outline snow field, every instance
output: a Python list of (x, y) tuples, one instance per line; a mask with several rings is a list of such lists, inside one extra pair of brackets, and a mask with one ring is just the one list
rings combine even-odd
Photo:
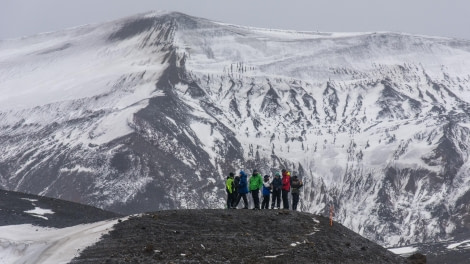
[(46, 264), (54, 263), (57, 264), (68, 263), (85, 248), (92, 245), (98, 241), (102, 235), (108, 233), (117, 222), (117, 220), (107, 220), (99, 222), (69, 227), (60, 229), (39, 227), (28, 224), (8, 226), (0, 226), (0, 263)]

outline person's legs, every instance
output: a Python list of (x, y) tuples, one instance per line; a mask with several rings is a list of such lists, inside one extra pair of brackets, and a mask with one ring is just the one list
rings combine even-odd
[(277, 208), (279, 209), (280, 208), (281, 198), (281, 191), (278, 191), (277, 194)]
[(272, 194), (272, 198), (271, 209), (274, 209), (276, 196), (276, 191), (273, 190)]
[(248, 209), (248, 201), (246, 195), (247, 194), (243, 194), (240, 196), (242, 196), (244, 203), (244, 209)]
[(261, 209), (269, 209), (269, 195), (263, 195), (263, 199)]
[(292, 193), (292, 201), (293, 199), (292, 206), (292, 210), (296, 210), (297, 209), (297, 205), (299, 200), (299, 194), (297, 193)]
[(259, 190), (255, 190), (251, 192), (252, 194), (254, 204), (254, 208), (257, 209), (261, 208), (260, 207), (259, 200)]
[(236, 208), (237, 208), (238, 205), (242, 197), (242, 194), (238, 193), (237, 198), (235, 200), (233, 207)]
[(276, 206), (279, 210), (280, 207), (281, 199), (281, 192), (280, 190), (276, 192)]
[(284, 209), (289, 209), (288, 195), (288, 191), (284, 190), (282, 190), (282, 194), (283, 206)]
[(238, 193), (236, 192), (235, 191), (232, 195), (232, 201), (231, 206), (232, 208), (236, 207), (235, 205), (238, 197)]
[[(278, 210), (280, 208), (281, 196), (281, 190), (277, 190), (276, 193), (276, 204), (278, 206), (276, 206)], [(274, 200), (273, 201), (274, 203)]]
[(272, 201), (272, 205), (271, 207), (273, 210), (276, 204), (278, 206), (276, 206), (279, 210), (280, 206), (281, 194), (281, 191), (280, 190), (277, 190), (273, 191)]
[(227, 194), (226, 206), (228, 210), (229, 209), (231, 208), (232, 200), (232, 194), (228, 193)]
[(231, 202), (229, 206), (231, 207), (229, 208), (234, 208), (235, 201), (237, 197), (237, 193), (232, 193), (231, 196), (232, 197)]

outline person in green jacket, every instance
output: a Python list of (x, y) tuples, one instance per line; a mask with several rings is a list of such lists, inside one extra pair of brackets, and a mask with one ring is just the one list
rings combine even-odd
[(254, 172), (253, 173), (249, 180), (249, 189), (252, 195), (253, 200), (254, 204), (254, 210), (258, 210), (260, 209), (259, 192), (263, 185), (263, 180), (261, 175), (256, 169), (252, 171)]
[(234, 177), (234, 173), (232, 172), (231, 171), (229, 175), (227, 178), (225, 185), (226, 185), (227, 199), (227, 209), (234, 209), (233, 204), (235, 200), (234, 194), (235, 195)]

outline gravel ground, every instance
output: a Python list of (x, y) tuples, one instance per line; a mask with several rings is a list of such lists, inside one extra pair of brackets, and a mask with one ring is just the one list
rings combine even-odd
[(276, 210), (174, 210), (149, 213), (133, 217), (116, 225), (112, 231), (96, 244), (84, 250), (80, 256), (71, 262), (76, 264), (87, 263), (394, 263), (408, 263), (407, 260), (362, 237), (337, 223), (331, 227), (327, 218), (300, 212)]

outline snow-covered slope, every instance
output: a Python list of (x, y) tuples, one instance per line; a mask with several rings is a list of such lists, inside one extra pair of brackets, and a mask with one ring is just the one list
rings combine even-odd
[(128, 213), (170, 208), (207, 208), (222, 207), (225, 194), (223, 182), (229, 171), (258, 169), (266, 175), (286, 167), (304, 179), (301, 210), (326, 214), (331, 204), (335, 206), (336, 219), (355, 231), (385, 246), (401, 246), (412, 243), (447, 239), (459, 233), (469, 233), (469, 160), (470, 41), (383, 32), (377, 33), (322, 33), (270, 30), (217, 23), (176, 13), (150, 13), (100, 25), (83, 27), (21, 39), (0, 41), (0, 185), (4, 188), (42, 194), (90, 204), (111, 210)]
[(39, 227), (27, 224), (7, 226), (0, 226), (0, 241), (3, 245), (0, 248), (0, 260), (3, 263), (23, 263), (27, 264), (52, 263), (69, 263), (73, 258), (78, 256), (83, 249), (99, 241), (102, 235), (107, 234), (118, 221), (116, 220), (107, 220), (90, 224), (86, 224), (63, 228), (60, 229)]
[(0, 190), (0, 263), (68, 263), (77, 256), (87, 247), (92, 245), (98, 241), (102, 235), (108, 233), (116, 223), (126, 219), (117, 219), (120, 215), (89, 206), (51, 198), (16, 192)]

